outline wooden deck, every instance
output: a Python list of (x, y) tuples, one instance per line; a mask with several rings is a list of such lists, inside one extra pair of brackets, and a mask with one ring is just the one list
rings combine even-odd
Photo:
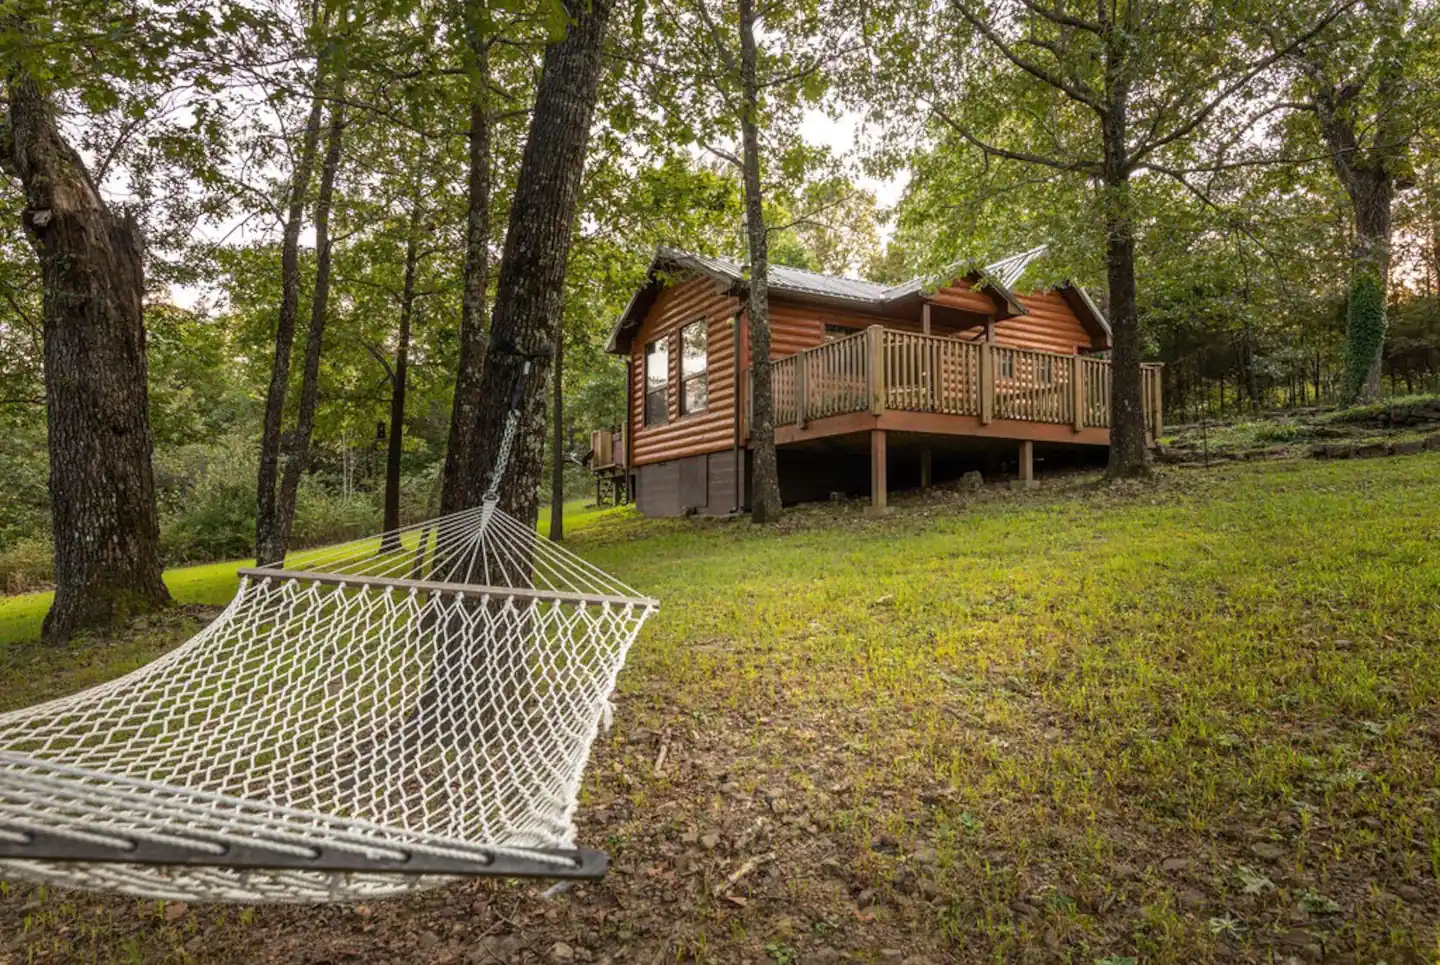
[[(1110, 409), (1110, 363), (1105, 359), (1010, 348), (990, 343), (906, 332), (876, 326), (772, 362), (777, 445), (876, 430), (1102, 446), (1109, 443)], [(1152, 442), (1164, 432), (1159, 364), (1143, 366), (1143, 390), (1148, 434)]]

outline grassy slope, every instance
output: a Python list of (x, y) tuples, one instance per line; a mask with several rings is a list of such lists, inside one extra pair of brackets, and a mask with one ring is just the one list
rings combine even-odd
[[(865, 520), (854, 505), (791, 514), (778, 532), (722, 521), (641, 521), (617, 510), (574, 525), (574, 547), (664, 603), (622, 678), (616, 729), (598, 745), (587, 786), (581, 837), (613, 852), (617, 872), (555, 907), (522, 890), (473, 883), (365, 911), (364, 962), (409, 961), (420, 928), (460, 955), (489, 928), (543, 952), (557, 939), (626, 961), (824, 961), (832, 948), (869, 960), (887, 946), (929, 961), (1252, 960), (1349, 956), (1362, 961), (1433, 960), (1440, 917), (1440, 704), (1440, 552), (1440, 455), (1356, 463), (1278, 462), (1169, 473), (1157, 486), (1102, 493), (1083, 488), (953, 502), (913, 501), (890, 519)], [(30, 931), (13, 946), (48, 962), (130, 943), (157, 958), (201, 937), (205, 961), (263, 961), (321, 947), (338, 956), (358, 922), (349, 910), (261, 910), (253, 919), (205, 910), (172, 924), (150, 906), (109, 901), (95, 938), (74, 937), (73, 912), (27, 912)], [(54, 694), (90, 680), (92, 665), (72, 680), (63, 657), (42, 656), (39, 680)], [(141, 630), (139, 640), (113, 645), (130, 657), (169, 641)], [(0, 659), (7, 704), (18, 668)], [(0, 899), (0, 926), (17, 911)]]
[[(238, 567), (253, 565), (253, 560), (237, 560), (171, 569), (165, 575), (165, 580), (176, 602), (182, 605), (223, 606), (232, 598), (239, 584), (235, 572)], [(43, 592), (11, 596), (0, 596), (0, 647), (37, 640), (45, 614), (49, 608), (53, 593)], [(586, 510), (583, 499), (565, 504), (566, 525), (576, 532), (582, 532), (592, 519), (604, 518), (605, 511)], [(549, 510), (542, 514), (541, 533), (549, 533)]]

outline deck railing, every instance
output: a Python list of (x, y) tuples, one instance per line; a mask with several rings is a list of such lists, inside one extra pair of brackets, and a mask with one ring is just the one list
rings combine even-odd
[(608, 469), (623, 468), (625, 464), (625, 448), (623, 431), (595, 430), (591, 434), (591, 470), (596, 471)]
[[(805, 425), (808, 421), (848, 413), (894, 410), (980, 417), (982, 424), (998, 419), (1069, 425), (1076, 431), (1110, 427), (1110, 362), (1092, 357), (1058, 354), (873, 327), (772, 362), (776, 425)], [(1163, 432), (1160, 364), (1142, 365), (1142, 393), (1148, 434), (1155, 439)]]

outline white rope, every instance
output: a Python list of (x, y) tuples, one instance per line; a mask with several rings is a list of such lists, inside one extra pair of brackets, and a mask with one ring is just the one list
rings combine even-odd
[(393, 862), (411, 854), (477, 861), (498, 853), (557, 863), (565, 859), (534, 850), (574, 847), (574, 818), (583, 771), (628, 649), (657, 604), (502, 513), (492, 497), (515, 437), (514, 418), (507, 425), (486, 505), (374, 538), (291, 554), (283, 563), (248, 571), (234, 600), (221, 616), (185, 644), (140, 670), (82, 693), (0, 716), (0, 842), (25, 843), (36, 831), (102, 848), (125, 848), (140, 840), (183, 849), (207, 863), (193, 866), (0, 859), (0, 877), (188, 901), (326, 901), (370, 899), (442, 883), (445, 877), (378, 872), (240, 869), (225, 866), (221, 855), (234, 845), (262, 845), (273, 853), (306, 856), (319, 848)]

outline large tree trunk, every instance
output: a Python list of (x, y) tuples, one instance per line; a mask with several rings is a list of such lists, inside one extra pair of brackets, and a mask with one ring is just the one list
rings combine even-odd
[(491, 180), (491, 134), (488, 100), (488, 45), (472, 24), (470, 42), (475, 78), (469, 118), (468, 202), (459, 353), (445, 463), (443, 468), (440, 513), (445, 515), (479, 503), (483, 490), (483, 471), (476, 465), (473, 438), (484, 400), (479, 391), (486, 350), (486, 299), (490, 276), (489, 238), (491, 227), (490, 202)]
[(564, 491), (564, 438), (565, 428), (563, 414), (563, 383), (564, 331), (557, 332), (554, 348), (552, 383), (553, 392), (552, 413), (552, 461), (549, 539), (560, 542), (564, 537), (563, 525)]
[(259, 561), (283, 559), (285, 541), (281, 534), (277, 505), (282, 429), (301, 286), (299, 258), (299, 239), (322, 128), (325, 61), (322, 53), (316, 67), (316, 87), (291, 181), (281, 249), (281, 301), (275, 333), (271, 374), (264, 413), (257, 480), (256, 556)]
[(298, 407), (296, 425), (285, 451), (280, 486), (276, 504), (276, 542), (266, 548), (272, 554), (259, 560), (260, 564), (282, 561), (286, 552), (293, 521), (301, 478), (308, 464), (318, 397), (319, 371), (328, 306), (332, 255), (329, 227), (335, 184), (340, 165), (345, 119), (343, 100), (345, 86), (342, 80), (336, 85), (340, 98), (332, 103), (315, 218), (316, 242), (316, 272)]
[(770, 357), (771, 343), (768, 304), (768, 239), (764, 216), (758, 131), (759, 95), (753, 0), (740, 0), (739, 7), (741, 57), (740, 62), (743, 99), (742, 128), (742, 154), (750, 273), (747, 309), (751, 360), (752, 408), (750, 432), (753, 457), (752, 486), (752, 521), (763, 524), (777, 520), (782, 513), (775, 442), (773, 392)]
[(30, 74), (17, 71), (7, 78), (9, 123), (0, 125), (0, 165), (20, 179), (26, 199), (21, 219), (42, 268), (44, 354), (56, 584), (55, 599), (41, 629), (45, 642), (63, 642), (82, 629), (109, 625), (130, 615), (168, 605), (170, 598), (161, 576), (158, 521), (152, 465), (153, 439), (148, 416), (146, 342), (144, 323), (142, 241), (134, 220), (109, 210), (78, 154), (61, 136), (49, 104)]
[(401, 548), (399, 536), (395, 532), (400, 527), (400, 499), (404, 422), (408, 373), (408, 361), (419, 259), (419, 236), (422, 208), (417, 181), (409, 222), (405, 254), (404, 275), (395, 361), (393, 369), (384, 497), (384, 528), (387, 542), (382, 552), (398, 552)]
[(1351, 198), (1355, 221), (1355, 241), (1351, 262), (1351, 275), (1346, 317), (1348, 345), (1346, 399), (1351, 402), (1369, 402), (1379, 397), (1381, 370), (1387, 325), (1386, 298), (1390, 250), (1391, 216), (1394, 187), (1393, 178), (1386, 169), (1354, 171), (1346, 186)]
[(507, 411), (517, 386), (520, 390), (520, 427), (499, 491), (501, 509), (530, 526), (536, 523), (546, 423), (546, 390), (554, 344), (563, 314), (563, 283), (602, 64), (602, 43), (613, 0), (566, 0), (571, 22), (565, 39), (546, 50), (502, 256), (489, 343), (476, 396), (483, 405), (470, 442), (470, 478), (459, 481), (465, 493), (481, 493), (500, 453)]

